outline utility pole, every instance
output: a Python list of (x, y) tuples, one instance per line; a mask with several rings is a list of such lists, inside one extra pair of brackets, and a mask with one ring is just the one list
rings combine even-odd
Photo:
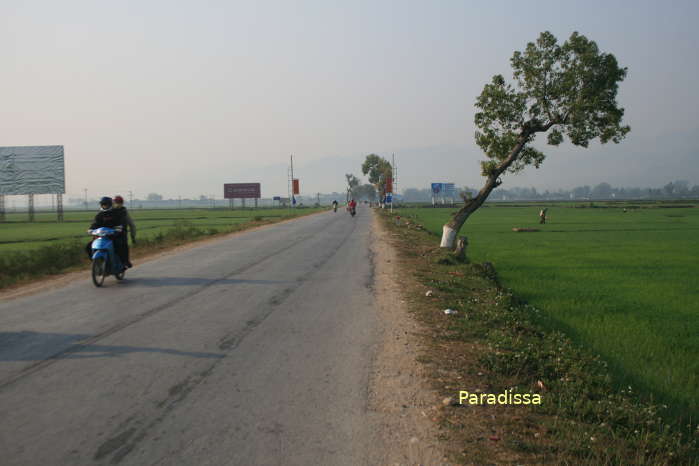
[(132, 210), (133, 208), (133, 191), (131, 190), (128, 191), (129, 199), (129, 205)]
[(292, 208), (295, 208), (295, 203), (294, 184), (293, 163), (293, 154), (291, 154), (290, 157), (290, 166), (291, 186), (291, 193), (290, 202), (292, 206)]
[(391, 201), (390, 212), (393, 213), (393, 201), (395, 196), (394, 195), (397, 190), (396, 188), (397, 182), (397, 171), (395, 163), (395, 153), (393, 153), (392, 156), (392, 184)]
[(84, 206), (85, 210), (88, 210), (87, 195), (87, 188), (84, 188)]

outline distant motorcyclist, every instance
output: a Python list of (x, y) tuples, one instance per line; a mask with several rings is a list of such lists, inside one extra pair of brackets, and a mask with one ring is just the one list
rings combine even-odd
[(337, 200), (333, 200), (332, 205), (334, 212), (337, 212), (338, 204)]
[(357, 204), (355, 200), (353, 199), (352, 198), (348, 204), (348, 209), (351, 215), (354, 216), (356, 213), (356, 208)]
[[(129, 256), (128, 236), (130, 235), (132, 243), (136, 244), (136, 229), (135, 224), (129, 214), (127, 209), (124, 205), (124, 200), (122, 196), (116, 195), (114, 198), (114, 203), (113, 210), (119, 213), (122, 217), (124, 222), (123, 225), (123, 234), (115, 238), (115, 248), (123, 247), (124, 254), (123, 258), (125, 259), (123, 262), (128, 269), (132, 267)], [(117, 244), (123, 242), (123, 245)]]
[[(90, 230), (105, 227), (115, 229), (118, 227), (123, 227), (124, 223), (123, 212), (113, 209), (113, 199), (105, 196), (100, 199), (100, 210), (96, 215), (90, 227)], [(124, 265), (125, 263), (125, 253), (122, 240), (121, 245), (118, 238), (123, 235), (123, 232), (118, 232), (113, 239), (115, 252), (119, 257)], [(89, 257), (92, 257), (91, 241), (86, 247), (86, 251)]]

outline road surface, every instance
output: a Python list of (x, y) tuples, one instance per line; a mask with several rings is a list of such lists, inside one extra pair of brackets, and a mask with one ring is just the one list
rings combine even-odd
[(378, 338), (377, 321), (372, 291), (371, 212), (362, 208), (354, 220), (343, 211), (323, 213), (214, 241), (139, 265), (127, 273), (127, 280), (119, 284), (110, 276), (101, 290), (92, 286), (89, 275), (60, 289), (0, 302), (0, 462), (4, 465), (68, 465), (117, 464), (124, 465), (381, 464), (381, 446), (377, 438), (377, 423), (367, 405), (368, 380)]

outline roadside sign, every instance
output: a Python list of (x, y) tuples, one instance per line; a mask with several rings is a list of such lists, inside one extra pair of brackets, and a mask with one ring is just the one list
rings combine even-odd
[(281, 201), (281, 197), (279, 196), (274, 196), (273, 199), (275, 201)]
[(292, 194), (296, 195), (299, 194), (300, 194), (300, 188), (299, 179), (293, 179), (292, 182)]
[(385, 199), (385, 203), (392, 203), (392, 193), (387, 193)]
[(232, 199), (257, 198), (261, 198), (261, 183), (228, 183), (224, 185), (224, 199)]

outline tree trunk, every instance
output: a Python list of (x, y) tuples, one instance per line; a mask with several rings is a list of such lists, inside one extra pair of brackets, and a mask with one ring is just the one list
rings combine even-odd
[(511, 151), (507, 158), (500, 163), (488, 176), (485, 184), (476, 197), (466, 202), (464, 206), (455, 214), (451, 221), (443, 226), (443, 233), (440, 245), (441, 248), (445, 248), (454, 249), (456, 235), (470, 215), (478, 209), (485, 201), (493, 190), (500, 185), (499, 176), (516, 160), (529, 138), (530, 133), (524, 130), (518, 139), (517, 145)]

